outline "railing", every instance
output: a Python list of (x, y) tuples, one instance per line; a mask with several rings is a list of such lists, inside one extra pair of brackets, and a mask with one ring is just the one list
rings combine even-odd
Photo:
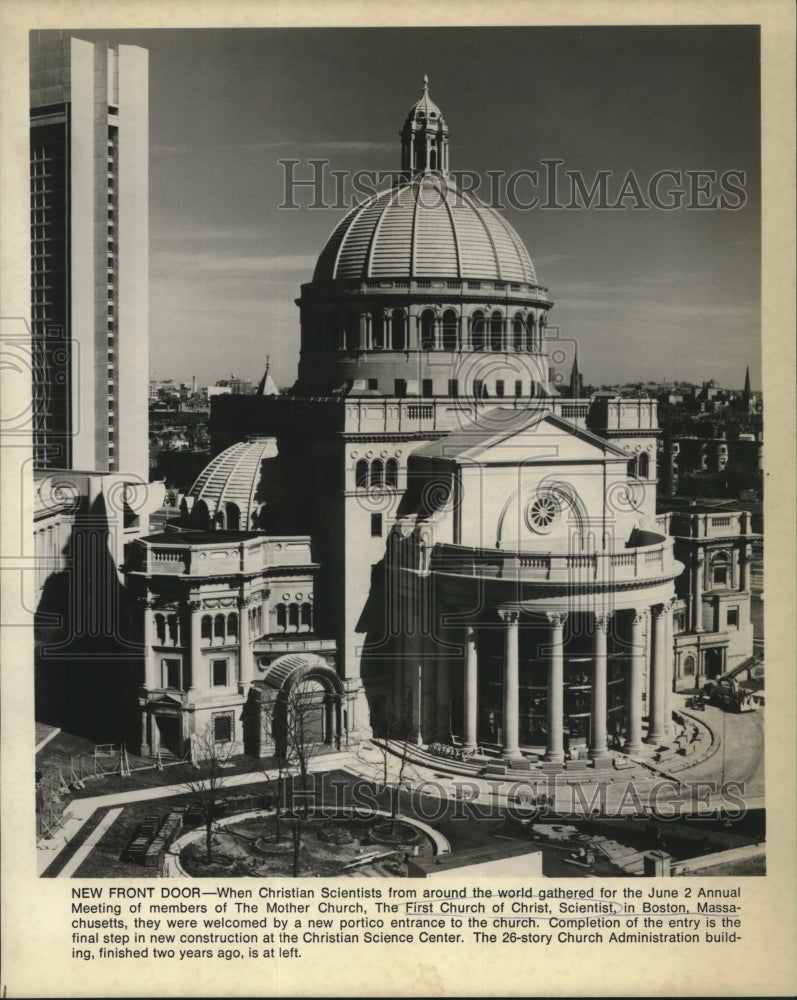
[(651, 579), (677, 574), (678, 566), (673, 557), (673, 540), (668, 538), (653, 545), (623, 550), (612, 553), (556, 553), (530, 554), (507, 551), (471, 548), (447, 544), (435, 545), (431, 560), (432, 572), (470, 577), (517, 580), (528, 582), (558, 582), (565, 583), (597, 581), (603, 583), (620, 582), (638, 579)]

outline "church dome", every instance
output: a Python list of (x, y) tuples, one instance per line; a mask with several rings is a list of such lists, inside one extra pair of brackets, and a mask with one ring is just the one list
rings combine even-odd
[(349, 213), (336, 227), (319, 257), (313, 279), (314, 283), (390, 278), (397, 279), (462, 279), (537, 284), (535, 270), (524, 244), (513, 228), (498, 214), (470, 194), (462, 193), (446, 173), (424, 172), (368, 199)]
[(200, 474), (186, 496), (184, 512), (193, 527), (203, 528), (216, 527), (229, 530), (257, 530), (264, 527), (264, 513), (268, 500), (272, 500), (279, 492), (278, 453), (276, 439), (269, 437), (252, 437), (233, 445), (213, 458)]

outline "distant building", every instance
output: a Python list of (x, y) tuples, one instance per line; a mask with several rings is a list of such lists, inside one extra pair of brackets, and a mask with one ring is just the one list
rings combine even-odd
[(32, 320), (34, 352), (33, 459), (38, 468), (122, 471), (148, 479), (147, 437), (148, 277), (148, 53), (139, 47), (60, 38), (31, 45), (31, 131)]
[(675, 537), (675, 556), (687, 569), (676, 581), (676, 601), (673, 611), (674, 646), (674, 681), (676, 690), (688, 689), (721, 675), (750, 657), (753, 649), (753, 633), (750, 614), (751, 588), (750, 566), (751, 546), (762, 538), (751, 531), (751, 516), (748, 512), (718, 511), (714, 508), (696, 505), (664, 516), (667, 531)]

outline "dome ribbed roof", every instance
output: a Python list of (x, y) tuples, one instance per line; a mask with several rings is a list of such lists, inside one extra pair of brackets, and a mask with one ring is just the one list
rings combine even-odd
[(211, 520), (218, 511), (224, 512), (226, 503), (235, 504), (239, 512), (239, 525), (241, 530), (248, 530), (259, 523), (261, 508), (266, 498), (265, 487), (269, 485), (269, 495), (274, 492), (276, 473), (275, 467), (278, 452), (276, 439), (262, 437), (248, 439), (233, 445), (213, 458), (196, 479), (187, 496), (192, 499), (194, 510), (198, 501), (203, 501), (207, 506)]
[(424, 75), (424, 82), (422, 95), (415, 103), (410, 110), (407, 116), (408, 120), (417, 119), (432, 119), (436, 118), (443, 120), (442, 113), (437, 105), (429, 96), (428, 77)]
[(426, 173), (373, 196), (348, 214), (334, 230), (317, 262), (313, 281), (358, 280), (373, 278), (431, 278), (493, 280), (536, 284), (536, 274), (527, 250), (517, 233), (502, 217), (469, 194), (462, 193), (447, 175)]

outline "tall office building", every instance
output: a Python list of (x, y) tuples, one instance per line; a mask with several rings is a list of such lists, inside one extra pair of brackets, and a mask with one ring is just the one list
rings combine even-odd
[(148, 479), (147, 416), (148, 294), (148, 51), (132, 46), (89, 42), (68, 37), (40, 40), (34, 37), (31, 54), (31, 184), (32, 316), (34, 351), (34, 462), (39, 468), (123, 472)]

